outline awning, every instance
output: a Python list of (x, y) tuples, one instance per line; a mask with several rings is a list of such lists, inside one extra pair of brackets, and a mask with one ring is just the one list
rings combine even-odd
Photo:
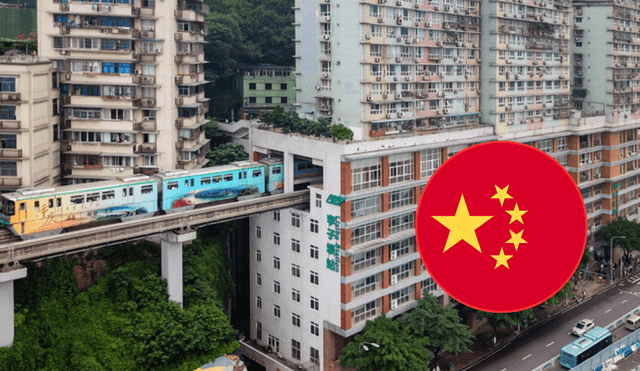
[(73, 155), (89, 155), (100, 156), (104, 153), (102, 152), (98, 152), (80, 151), (76, 151), (70, 150), (72, 151), (63, 151), (64, 154)]
[(211, 140), (207, 139), (202, 142), (203, 143), (198, 144), (193, 147), (187, 149), (183, 149), (183, 151), (188, 151), (192, 152), (196, 151), (200, 149), (204, 146), (210, 142), (210, 141)]
[(178, 107), (183, 108), (197, 108), (201, 106), (200, 104), (191, 104), (189, 105), (181, 105)]
[(195, 82), (179, 84), (179, 86), (194, 86), (206, 84), (210, 82), (205, 80), (200, 82)]
[(146, 39), (142, 38), (139, 40), (143, 41), (147, 41), (160, 42), (164, 42), (164, 40), (162, 39)]

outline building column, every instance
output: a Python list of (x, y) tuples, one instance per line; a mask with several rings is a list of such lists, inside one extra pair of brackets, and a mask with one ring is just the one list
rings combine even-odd
[(283, 160), (284, 174), (284, 193), (288, 193), (293, 192), (294, 188), (294, 155), (285, 151)]
[(162, 277), (167, 280), (167, 291), (169, 295), (169, 300), (179, 303), (182, 307), (183, 299), (183, 277), (182, 254), (183, 242), (192, 241), (197, 237), (197, 233), (193, 231), (179, 234), (174, 232), (167, 232), (161, 235), (160, 239), (161, 245), (161, 253)]
[(0, 273), (0, 347), (9, 347), (13, 345), (15, 329), (14, 326), (14, 292), (13, 281), (27, 276), (27, 268), (20, 265), (15, 267), (8, 267)]

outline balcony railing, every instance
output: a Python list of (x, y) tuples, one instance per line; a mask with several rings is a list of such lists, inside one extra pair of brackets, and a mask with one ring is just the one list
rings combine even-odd
[(0, 149), (0, 158), (21, 158), (22, 156), (22, 149)]
[(13, 120), (3, 120), (1, 121), (0, 122), (0, 130), (17, 130), (21, 129), (21, 121)]
[(134, 152), (137, 153), (156, 153), (157, 151), (156, 144), (139, 144), (134, 147)]
[(20, 101), (21, 99), (21, 93), (13, 92), (0, 92), (0, 101)]
[(22, 186), (22, 178), (20, 177), (11, 177), (13, 178), (5, 177), (0, 177), (0, 187), (18, 187)]

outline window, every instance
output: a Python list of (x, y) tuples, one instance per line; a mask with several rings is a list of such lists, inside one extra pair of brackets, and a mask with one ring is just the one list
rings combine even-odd
[(256, 238), (260, 239), (261, 237), (261, 227), (257, 226), (256, 229)]
[(310, 347), (310, 360), (312, 363), (319, 364), (319, 350), (316, 349), (312, 347)]
[(295, 227), (300, 227), (300, 221), (301, 219), (300, 214), (294, 213), (292, 213), (291, 216), (291, 225)]
[(319, 249), (317, 246), (311, 245), (310, 246), (310, 257), (314, 259), (319, 259)]
[(377, 315), (379, 307), (381, 306), (381, 299), (378, 299), (362, 305), (353, 309), (351, 314), (352, 316), (352, 325), (363, 321), (369, 318), (374, 317)]
[(389, 209), (393, 209), (414, 204), (414, 188), (406, 189), (389, 193)]
[(410, 276), (410, 274), (414, 267), (414, 263), (413, 261), (393, 268), (389, 271), (390, 276), (390, 280), (392, 285)]
[(262, 323), (258, 321), (257, 320), (256, 329), (256, 335), (257, 339), (261, 340), (262, 338)]
[(274, 220), (279, 221), (280, 221), (280, 212), (279, 210), (275, 210), (273, 215), (274, 219)]
[(397, 233), (414, 228), (414, 213), (409, 213), (411, 214), (406, 214), (395, 217), (389, 219), (389, 234), (393, 234)]
[(257, 285), (261, 286), (262, 282), (262, 278), (260, 273), (257, 273), (256, 276), (256, 281)]
[(376, 264), (377, 262), (377, 258), (380, 254), (381, 249), (379, 248), (373, 250), (360, 253), (353, 256), (351, 260), (352, 271), (355, 272), (367, 268)]
[(412, 297), (414, 297), (415, 287), (415, 285), (411, 285), (406, 287), (391, 294), (390, 297), (393, 305), (394, 302), (396, 307), (407, 302), (411, 300)]
[(421, 286), (422, 294), (429, 293), (440, 290), (440, 289), (433, 279), (431, 277), (427, 279), (422, 281), (421, 282)]
[(248, 97), (249, 103), (253, 104), (257, 103), (257, 101), (256, 97)]
[(415, 245), (414, 238), (413, 237), (394, 243), (389, 246), (390, 256), (390, 260), (395, 260), (400, 256), (408, 254), (412, 252)]
[(0, 134), (0, 148), (15, 149), (17, 145), (16, 139), (16, 135), (12, 134)]
[(381, 237), (381, 221), (370, 223), (362, 226), (353, 228), (351, 236), (351, 242), (352, 246), (356, 246), (356, 245), (376, 239)]
[(312, 284), (319, 285), (319, 276), (317, 272), (311, 271), (310, 274), (310, 281)]
[(315, 202), (315, 206), (318, 208), (321, 208), (322, 206), (322, 196), (320, 194), (316, 194)]
[(553, 140), (551, 139), (544, 139), (546, 140), (542, 140), (538, 141), (538, 149), (543, 152), (548, 153), (552, 152)]
[(273, 309), (273, 313), (276, 318), (281, 318), (281, 310), (280, 306), (274, 304)]
[(300, 277), (300, 275), (301, 269), (300, 271), (300, 266), (295, 264), (292, 264), (291, 267), (291, 274), (296, 277)]
[(265, 103), (267, 104), (271, 104), (272, 102), (272, 97), (265, 97)]
[(249, 83), (249, 90), (256, 90), (256, 83)]
[(378, 282), (380, 282), (382, 277), (382, 272), (374, 275), (355, 281), (351, 284), (352, 297), (354, 298), (376, 290), (377, 288)]
[(287, 90), (287, 83), (281, 83), (280, 86), (280, 90)]
[(441, 149), (428, 149), (420, 152), (421, 156), (421, 177), (431, 176), (441, 164)]
[(259, 309), (263, 308), (262, 307), (262, 300), (260, 296), (257, 296), (256, 299), (256, 307)]
[(310, 305), (311, 309), (318, 310), (319, 310), (319, 299), (312, 296), (310, 298)]
[(262, 259), (261, 250), (256, 250), (256, 258), (257, 262), (261, 262)]
[(361, 217), (381, 212), (381, 196), (374, 196), (363, 199), (356, 200), (352, 201), (351, 206), (351, 217), (354, 218)]
[(273, 336), (274, 335), (269, 335), (268, 342), (268, 343), (271, 348), (273, 352), (279, 352), (279, 339)]
[(273, 281), (273, 289), (274, 293), (280, 294), (280, 288), (281, 290), (280, 282), (278, 281)]
[(301, 299), (301, 295), (299, 290), (295, 289), (292, 289), (291, 294), (291, 298), (294, 302), (298, 302), (299, 303)]
[(557, 151), (563, 151), (568, 149), (567, 144), (567, 137), (560, 137), (556, 139), (557, 143)]
[(273, 261), (273, 265), (275, 269), (280, 269), (280, 259), (278, 257), (274, 257)]
[(291, 354), (293, 359), (300, 360), (301, 356), (300, 348), (301, 348), (300, 344), (301, 343), (296, 340), (292, 339), (291, 342)]
[(366, 159), (354, 161), (351, 162), (352, 191), (362, 190), (381, 186), (381, 158), (375, 158), (373, 159)]
[(265, 83), (265, 90), (272, 90), (272, 84), (270, 83)]
[(312, 219), (310, 219), (310, 231), (314, 233), (319, 233), (319, 225), (318, 220)]
[(319, 325), (316, 323), (311, 321), (310, 324), (310, 330), (311, 334), (316, 335), (314, 336), (319, 336)]
[(292, 325), (296, 327), (301, 327), (301, 320), (300, 316), (294, 313), (292, 313)]
[(0, 92), (15, 92), (16, 90), (16, 78), (14, 77), (0, 77)]
[(285, 104), (289, 103), (288, 102), (288, 97), (280, 97), (280, 103)]
[(0, 119), (7, 120), (16, 120), (16, 107), (14, 106), (4, 106), (0, 105)]
[(406, 153), (404, 154), (392, 155), (388, 157), (389, 165), (389, 183), (392, 184), (404, 181), (411, 180), (414, 178), (414, 157), (413, 153)]
[(279, 233), (275, 233), (274, 231), (273, 239), (273, 243), (276, 245), (280, 245), (280, 237)]

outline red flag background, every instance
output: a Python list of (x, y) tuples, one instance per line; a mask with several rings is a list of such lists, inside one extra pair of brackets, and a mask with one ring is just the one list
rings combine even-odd
[[(494, 312), (510, 312), (528, 309), (545, 301), (559, 291), (573, 275), (583, 254), (587, 235), (587, 223), (584, 203), (578, 188), (566, 170), (552, 157), (530, 146), (518, 143), (501, 141), (480, 144), (465, 149), (448, 160), (433, 174), (421, 196), (416, 219), (416, 236), (422, 260), (435, 282), (453, 298), (466, 305), (480, 310)], [(481, 252), (463, 240), (444, 251), (450, 230), (432, 216), (455, 216), (463, 194), (470, 216), (493, 216), (475, 230)], [(491, 198), (497, 194), (496, 187), (508, 187), (507, 194), (513, 198), (505, 200), (502, 207), (498, 198)], [(512, 255), (507, 262), (509, 268), (496, 265), (497, 260), (491, 256), (500, 254), (502, 248), (505, 255)], [(519, 210), (527, 210), (521, 217), (523, 222), (513, 221), (507, 210), (514, 210), (517, 203)], [(507, 243), (512, 237), (510, 231), (517, 233), (523, 231), (521, 237), (527, 243), (520, 243), (517, 250), (514, 243)]]

